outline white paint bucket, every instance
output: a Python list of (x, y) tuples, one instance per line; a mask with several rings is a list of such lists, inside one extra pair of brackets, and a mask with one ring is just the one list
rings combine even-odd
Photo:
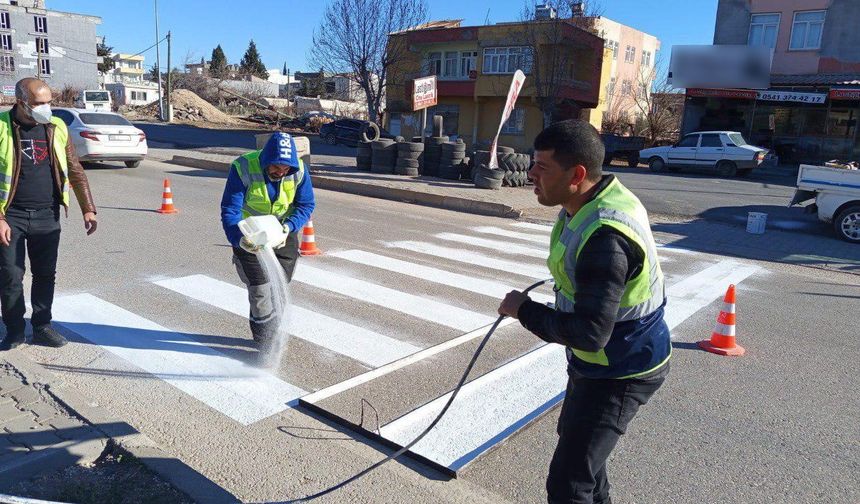
[(767, 217), (767, 213), (757, 212), (749, 212), (746, 231), (752, 234), (764, 234), (766, 226)]

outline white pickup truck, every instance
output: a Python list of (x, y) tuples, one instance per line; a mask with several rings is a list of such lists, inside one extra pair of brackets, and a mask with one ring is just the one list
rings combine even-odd
[(815, 203), (806, 207), (810, 213), (816, 211), (820, 220), (832, 223), (837, 234), (841, 238), (849, 242), (860, 244), (860, 170), (853, 170), (810, 165), (800, 165), (797, 180), (797, 189), (789, 207), (815, 198)]

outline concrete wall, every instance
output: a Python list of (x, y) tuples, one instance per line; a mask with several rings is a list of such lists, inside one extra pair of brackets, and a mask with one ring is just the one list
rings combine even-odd
[[(89, 16), (15, 6), (0, 5), (0, 9), (10, 12), (11, 30), (0, 30), (0, 32), (12, 35), (13, 52), (3, 52), (13, 56), (15, 61), (15, 72), (0, 72), (0, 83), (11, 86), (21, 78), (35, 76), (37, 72), (36, 36), (48, 38), (49, 55), (43, 57), (50, 62), (51, 74), (41, 76), (54, 90), (60, 90), (67, 85), (82, 89), (98, 88), (98, 77), (96, 49), (97, 41), (96, 26), (101, 22), (100, 18)], [(35, 34), (34, 16), (45, 16), (47, 20), (47, 34)]]
[[(750, 15), (760, 13), (780, 13), (780, 22), (771, 73), (780, 74), (848, 73), (860, 71), (860, 4), (857, 0), (719, 0), (715, 27), (714, 44), (748, 44)], [(826, 14), (820, 50), (789, 50), (795, 11), (826, 10)]]

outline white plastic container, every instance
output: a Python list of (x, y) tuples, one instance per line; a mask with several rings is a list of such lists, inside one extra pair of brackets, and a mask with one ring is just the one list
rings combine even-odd
[(755, 234), (764, 234), (766, 226), (767, 218), (768, 213), (756, 212), (749, 212), (748, 215), (747, 227), (746, 229), (748, 233)]
[(281, 243), (285, 237), (283, 226), (274, 215), (265, 215), (263, 216), (255, 216), (249, 217), (239, 222), (238, 227), (248, 241), (256, 246), (271, 246)]

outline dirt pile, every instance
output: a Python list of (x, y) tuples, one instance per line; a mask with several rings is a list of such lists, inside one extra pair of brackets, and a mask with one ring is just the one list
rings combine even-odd
[[(171, 92), (171, 101), (174, 120), (186, 122), (204, 122), (214, 124), (233, 125), (237, 124), (237, 120), (218, 109), (191, 91), (183, 89), (178, 89)], [(139, 116), (158, 117), (158, 101), (134, 110), (133, 115)]]

